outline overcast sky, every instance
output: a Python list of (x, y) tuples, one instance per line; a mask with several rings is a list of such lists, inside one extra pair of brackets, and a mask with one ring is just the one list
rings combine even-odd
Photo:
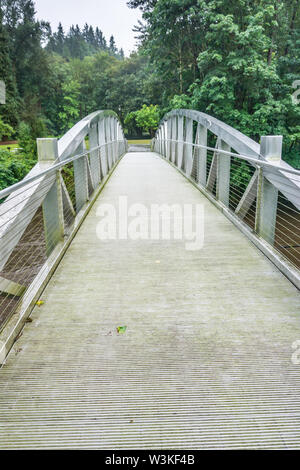
[(133, 26), (137, 24), (137, 20), (141, 18), (139, 10), (132, 10), (127, 7), (126, 0), (35, 0), (35, 4), (37, 13), (37, 18), (42, 19), (51, 23), (52, 29), (56, 31), (59, 22), (61, 21), (65, 30), (69, 29), (72, 24), (79, 24), (80, 28), (87, 22), (95, 27), (98, 26), (103, 32), (107, 40), (113, 34), (115, 38), (117, 47), (123, 48), (127, 56), (135, 47), (134, 33), (132, 31)]

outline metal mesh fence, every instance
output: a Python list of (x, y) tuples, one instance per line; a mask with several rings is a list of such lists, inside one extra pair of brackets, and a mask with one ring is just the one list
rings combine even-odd
[(71, 236), (76, 220), (84, 215), (80, 211), (86, 208), (93, 197), (102, 181), (126, 150), (125, 140), (108, 142), (100, 147), (68, 159), (43, 172), (28, 178), (28, 182), (23, 181), (20, 188), (9, 188), (0, 192), (0, 330), (20, 307), (24, 296), (59, 243), (62, 244)]
[[(217, 142), (215, 148), (195, 143), (163, 138), (160, 132), (160, 138), (154, 140), (154, 149), (168, 160), (172, 161), (184, 174), (223, 206), (246, 227), (259, 238), (264, 239), (281, 257), (285, 259), (297, 269), (300, 268), (300, 199), (300, 172), (287, 166), (282, 167), (275, 164), (243, 155), (231, 150), (222, 150), (217, 140), (209, 137), (209, 143)], [(182, 137), (187, 138), (185, 129)], [(192, 136), (195, 141), (195, 128)], [(277, 187), (283, 188), (280, 192)]]

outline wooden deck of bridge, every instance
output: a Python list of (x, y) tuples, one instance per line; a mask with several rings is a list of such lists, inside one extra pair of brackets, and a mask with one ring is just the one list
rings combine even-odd
[[(297, 289), (193, 186), (169, 164), (153, 153), (129, 153), (121, 161), (87, 217), (43, 294), (43, 305), (34, 309), (31, 318), (0, 372), (0, 448), (80, 448), (133, 449), (270, 448), (285, 449), (300, 448), (300, 366), (292, 361), (293, 343), (300, 339), (300, 301)], [(128, 203), (159, 204), (190, 203), (204, 205), (204, 247), (197, 251), (186, 251), (184, 242), (179, 240), (122, 240), (100, 241), (96, 235), (98, 203), (118, 204), (119, 195), (128, 196)], [(126, 334), (118, 334), (115, 328), (127, 325)]]

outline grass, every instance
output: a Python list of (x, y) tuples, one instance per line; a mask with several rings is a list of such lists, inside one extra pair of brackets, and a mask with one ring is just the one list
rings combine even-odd
[(151, 141), (150, 139), (144, 139), (139, 140), (128, 140), (128, 144), (134, 145), (135, 144), (143, 144), (148, 145), (152, 142)]
[(6, 150), (10, 149), (10, 150), (14, 149), (19, 148), (19, 145), (17, 144), (12, 144), (8, 145), (0, 145), (0, 150)]

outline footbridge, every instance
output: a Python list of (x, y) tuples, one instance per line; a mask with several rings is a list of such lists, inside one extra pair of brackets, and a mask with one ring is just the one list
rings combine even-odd
[(110, 111), (98, 111), (83, 119), (60, 139), (38, 139), (38, 162), (24, 180), (0, 192), (0, 449), (300, 449), (300, 172), (282, 161), (282, 136), (262, 136), (259, 144), (217, 119), (197, 111), (175, 110), (163, 117), (149, 151), (130, 151), (117, 115)]

